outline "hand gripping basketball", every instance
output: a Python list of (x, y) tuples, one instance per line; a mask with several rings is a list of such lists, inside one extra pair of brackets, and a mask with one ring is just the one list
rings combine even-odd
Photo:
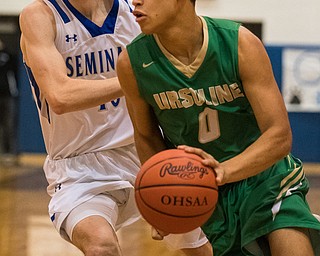
[(204, 224), (214, 211), (218, 197), (218, 187), (216, 183), (215, 174), (211, 168), (203, 165), (201, 157), (178, 149), (169, 149), (161, 152), (153, 156), (143, 164), (137, 176), (135, 184), (135, 194), (136, 202), (141, 214), (153, 227), (166, 233), (186, 233)]

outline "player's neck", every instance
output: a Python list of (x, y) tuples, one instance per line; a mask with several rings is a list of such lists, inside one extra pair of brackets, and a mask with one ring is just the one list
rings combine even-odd
[(100, 25), (97, 23), (103, 23), (105, 18), (107, 14), (110, 10), (113, 4), (113, 1), (101, 0), (94, 0), (96, 1), (88, 0), (69, 0), (70, 3), (81, 13), (86, 17), (91, 20), (98, 25)]
[(176, 27), (167, 30), (162, 33), (157, 33), (156, 35), (158, 39), (164, 48), (179, 60), (186, 65), (191, 64), (198, 55), (203, 43), (203, 27), (201, 19), (197, 17), (191, 21), (190, 24), (184, 24), (181, 26)]

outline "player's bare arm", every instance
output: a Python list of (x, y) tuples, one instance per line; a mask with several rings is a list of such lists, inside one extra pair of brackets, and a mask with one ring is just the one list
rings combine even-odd
[(161, 134), (158, 124), (158, 122), (154, 116), (152, 109), (150, 107), (140, 96), (136, 80), (132, 70), (129, 58), (126, 49), (120, 55), (117, 64), (117, 71), (119, 80), (123, 91), (125, 95), (129, 113), (134, 127), (134, 135), (137, 149), (141, 163), (143, 163), (153, 155), (158, 152), (165, 149), (165, 145), (163, 140)]
[(202, 163), (207, 166), (209, 166), (215, 171), (216, 177), (216, 182), (218, 186), (224, 185), (226, 183), (225, 172), (224, 168), (221, 165), (214, 157), (200, 148), (197, 148), (186, 145), (179, 145), (178, 148), (187, 152), (196, 154), (203, 158), (203, 162)]
[(240, 180), (255, 175), (269, 167), (277, 161), (287, 155), (291, 148), (291, 130), (284, 103), (273, 74), (272, 67), (270, 61), (263, 45), (260, 40), (245, 28), (241, 26), (239, 37), (239, 64), (240, 74), (246, 95), (252, 107), (260, 129), (262, 134), (259, 139), (250, 146), (241, 154), (221, 164), (225, 174), (225, 182), (231, 182)]
[(270, 61), (263, 45), (260, 40), (244, 27), (240, 27), (239, 38), (239, 70), (246, 95), (248, 98), (252, 107), (260, 129), (262, 134), (259, 139), (250, 146), (242, 153), (224, 162), (219, 163), (210, 155), (205, 152), (201, 149), (187, 146), (181, 146), (180, 148), (192, 153), (195, 153), (204, 158), (204, 164), (213, 167), (217, 175), (217, 181), (218, 185), (238, 181), (255, 175), (266, 169), (289, 153), (292, 141), (290, 125), (284, 103), (273, 74), (272, 67)]
[(21, 42), (21, 47), (26, 64), (30, 67), (40, 88), (51, 108), (58, 114), (62, 114), (68, 112), (80, 110), (100, 105), (117, 98), (123, 95), (117, 78), (105, 80), (88, 80), (72, 79), (67, 76), (66, 67), (62, 57), (56, 48), (54, 43), (55, 35), (55, 24), (54, 17), (49, 7), (41, 1), (36, 1), (24, 9), (20, 16), (20, 24), (22, 33)]

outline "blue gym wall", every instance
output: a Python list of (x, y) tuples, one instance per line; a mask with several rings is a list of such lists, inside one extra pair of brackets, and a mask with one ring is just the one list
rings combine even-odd
[[(306, 162), (320, 162), (320, 112), (289, 112), (289, 117), (293, 134), (293, 138), (292, 153), (301, 159)], [(282, 51), (287, 46), (268, 46), (266, 48), (269, 56), (272, 63), (274, 74), (281, 91), (282, 79)], [(297, 48), (314, 48), (309, 46), (309, 47), (297, 46)]]
[(44, 143), (42, 137), (41, 130), (36, 107), (32, 96), (31, 89), (24, 65), (22, 63), (22, 56), (20, 53), (20, 59), (18, 67), (18, 80), (20, 95), (19, 110), (18, 136), (19, 150), (20, 152), (41, 153), (45, 152)]
[[(20, 152), (42, 153), (45, 152), (45, 148), (41, 134), (40, 126), (35, 105), (33, 101), (29, 84), (23, 65), (21, 64), (18, 71), (20, 93), (19, 135), (19, 146)], [(305, 162), (320, 162), (320, 113), (298, 113), (290, 112), (289, 114), (293, 135), (293, 146), (292, 150), (293, 154), (301, 159)], [(284, 47), (280, 46), (267, 46), (266, 48), (272, 63), (276, 79), (281, 90), (282, 78), (282, 51)]]

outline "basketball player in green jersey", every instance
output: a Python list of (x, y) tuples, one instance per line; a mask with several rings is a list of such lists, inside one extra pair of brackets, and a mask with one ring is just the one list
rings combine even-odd
[[(303, 171), (302, 163), (290, 154), (292, 138), (286, 109), (274, 77), (269, 59), (261, 41), (245, 28), (234, 22), (198, 16), (195, 11), (195, 0), (133, 0), (134, 13), (143, 33), (134, 40), (120, 56), (117, 67), (119, 79), (126, 97), (128, 107), (135, 131), (135, 139), (140, 159), (142, 163), (156, 153), (169, 147), (177, 147), (188, 152), (196, 153), (204, 159), (203, 163), (214, 168), (219, 186), (219, 200), (215, 211), (212, 216), (202, 228), (212, 245), (215, 256), (226, 255), (232, 256), (249, 255), (277, 255), (286, 256), (319, 255), (319, 239), (314, 243), (312, 238), (319, 236), (320, 223), (311, 213), (305, 198), (308, 188), (308, 182)], [(167, 235), (158, 230), (160, 238)]]

